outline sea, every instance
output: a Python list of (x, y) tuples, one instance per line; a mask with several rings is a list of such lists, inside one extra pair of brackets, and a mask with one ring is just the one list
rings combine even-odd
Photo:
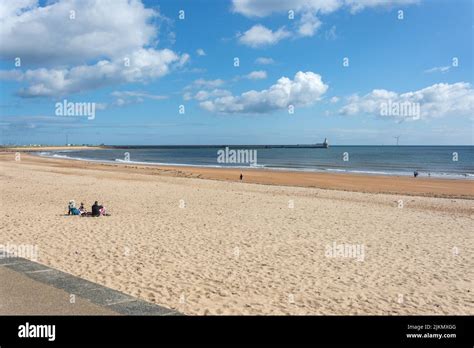
[(412, 176), (414, 171), (418, 171), (420, 177), (434, 177), (445, 178), (474, 179), (474, 146), (331, 146), (327, 148), (288, 148), (261, 146), (224, 146), (112, 146), (105, 149), (89, 150), (69, 150), (40, 152), (39, 155), (56, 158), (66, 158), (80, 160), (119, 163), (129, 163), (166, 166), (228, 167), (245, 168), (256, 168), (268, 170), (277, 170), (315, 172), (354, 173), (363, 174)]

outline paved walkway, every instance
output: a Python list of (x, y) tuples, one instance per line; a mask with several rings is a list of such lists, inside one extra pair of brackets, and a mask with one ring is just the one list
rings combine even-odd
[(0, 256), (0, 315), (179, 315), (179, 313), (169, 309), (140, 300), (125, 294), (31, 261), (22, 258), (10, 257), (4, 257)]

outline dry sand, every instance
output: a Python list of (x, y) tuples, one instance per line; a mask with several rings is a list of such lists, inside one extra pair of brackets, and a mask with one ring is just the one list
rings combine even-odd
[[(272, 185), (224, 181), (228, 175), (234, 180), (236, 172), (175, 168), (137, 168), (130, 166), (91, 164), (85, 162), (42, 159), (27, 155), (15, 162), (12, 153), (0, 155), (0, 210), (1, 214), (0, 243), (33, 244), (39, 247), (39, 262), (149, 301), (190, 314), (474, 314), (474, 293), (473, 181), (468, 181), (373, 177), (341, 175), (326, 177), (318, 175), (299, 177), (292, 173), (245, 172), (245, 181), (266, 182)], [(97, 218), (64, 217), (67, 203), (71, 198), (90, 206), (95, 199), (105, 205), (112, 216)], [(357, 245), (364, 248), (363, 262), (351, 257), (328, 257), (325, 247), (334, 243)], [(326, 187), (334, 190), (306, 187), (280, 186), (276, 184)], [(443, 198), (417, 196), (412, 194), (451, 197)], [(401, 192), (395, 195), (369, 192)], [(415, 192), (417, 185), (425, 187), (420, 193)], [(339, 191), (335, 188), (367, 192)], [(209, 177), (222, 180), (202, 180)]]

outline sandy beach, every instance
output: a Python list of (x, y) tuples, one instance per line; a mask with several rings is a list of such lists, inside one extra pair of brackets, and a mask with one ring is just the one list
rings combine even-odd
[[(190, 314), (474, 314), (474, 258), (473, 213), (474, 181), (419, 178), (279, 172), (252, 170), (244, 171), (244, 182), (237, 181), (240, 170), (114, 165), (67, 160), (47, 159), (23, 153), (17, 162), (13, 153), (1, 153), (0, 158), (1, 223), (0, 244), (30, 244), (39, 246), (38, 262), (160, 305)], [(71, 199), (88, 207), (96, 200), (105, 206), (112, 216), (97, 218), (65, 217), (67, 202)], [(339, 254), (335, 252), (341, 246), (353, 246), (357, 254)]]

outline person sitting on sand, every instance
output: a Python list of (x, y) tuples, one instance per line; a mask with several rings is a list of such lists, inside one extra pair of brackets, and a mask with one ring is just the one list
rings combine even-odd
[(97, 217), (102, 215), (103, 216), (107, 215), (106, 212), (105, 207), (102, 207), (104, 206), (98, 204), (98, 201), (95, 201), (94, 205), (92, 207), (92, 216)]
[(68, 215), (71, 215), (72, 213), (72, 209), (75, 208), (75, 202), (74, 200), (70, 200), (68, 204)]
[(103, 207), (99, 206), (98, 201), (95, 201), (94, 206), (93, 204), (91, 209), (92, 211), (92, 216), (96, 217), (99, 216), (100, 216), (100, 208), (101, 208)]
[(76, 208), (74, 199), (68, 202), (68, 215), (81, 215), (81, 214), (80, 210)]
[(87, 212), (84, 206), (84, 203), (81, 202), (81, 204), (79, 208), (79, 210), (81, 213), (81, 215), (88, 213)]
[(105, 216), (109, 214), (106, 214), (106, 211), (104, 206), (100, 206), (100, 207), (99, 211), (101, 216)]

